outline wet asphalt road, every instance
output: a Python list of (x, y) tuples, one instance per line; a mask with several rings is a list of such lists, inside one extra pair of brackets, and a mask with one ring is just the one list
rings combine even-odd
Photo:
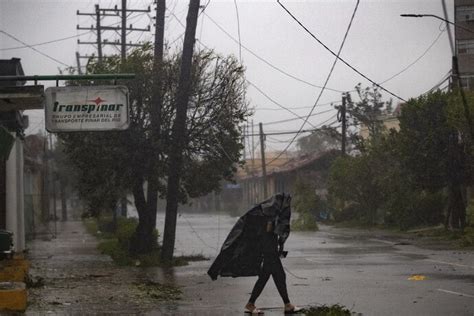
[[(432, 250), (413, 246), (413, 242), (378, 233), (331, 228), (323, 226), (321, 231), (313, 233), (292, 232), (286, 246), (289, 254), (283, 263), (287, 270), (287, 281), (290, 297), (296, 305), (324, 305), (341, 304), (355, 312), (369, 315), (474, 315), (474, 251)], [(243, 315), (243, 308), (257, 277), (237, 278), (220, 278), (216, 281), (211, 281), (206, 272), (212, 261), (193, 262), (188, 266), (169, 269), (151, 268), (118, 267), (96, 249), (97, 240), (86, 233), (81, 222), (58, 223), (59, 232), (56, 239), (38, 239), (29, 244), (33, 276), (45, 278), (44, 287), (29, 290), (29, 315)], [(202, 254), (213, 259), (227, 234), (237, 219), (224, 215), (197, 215), (183, 214), (178, 218), (176, 254)], [(136, 285), (149, 281), (172, 283), (182, 288), (183, 299), (175, 302), (164, 302), (150, 299), (137, 292)], [(267, 309), (264, 315), (283, 315), (282, 303), (271, 279), (256, 304)], [(162, 232), (164, 216), (159, 214), (157, 228)], [(424, 276), (425, 280), (413, 281), (408, 279), (416, 275)]]
[[(298, 305), (323, 305), (342, 304), (353, 311), (367, 315), (474, 315), (474, 252), (465, 250), (437, 250), (423, 249), (403, 240), (380, 238), (373, 234), (366, 234), (345, 229), (338, 229), (323, 226), (319, 232), (310, 233), (292, 232), (286, 246), (290, 253), (283, 263), (287, 271), (287, 282), (291, 300)], [(238, 315), (243, 313), (243, 307), (257, 277), (237, 278), (223, 278), (213, 281), (205, 274), (211, 262), (194, 262), (190, 266), (175, 268), (171, 275), (173, 281), (183, 286), (186, 299), (179, 304), (176, 314)], [(182, 214), (178, 220), (176, 248), (177, 254), (203, 254), (213, 259), (230, 229), (237, 219), (224, 215), (200, 215)], [(271, 279), (256, 304), (267, 309), (264, 315), (282, 315), (282, 302)], [(157, 228), (162, 232), (164, 217), (159, 215)], [(425, 280), (408, 280), (414, 276), (421, 276)]]

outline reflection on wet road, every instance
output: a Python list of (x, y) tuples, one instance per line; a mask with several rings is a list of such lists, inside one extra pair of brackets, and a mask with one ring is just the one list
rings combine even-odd
[[(474, 255), (471, 251), (431, 250), (419, 248), (408, 243), (395, 240), (378, 239), (366, 234), (357, 234), (350, 231), (323, 226), (321, 231), (312, 233), (292, 232), (285, 248), (289, 251), (288, 258), (284, 260), (284, 265), (287, 270), (287, 280), (290, 296), (296, 304), (304, 305), (313, 304), (342, 304), (356, 312), (368, 315), (474, 315), (474, 288), (473, 275)], [(205, 273), (210, 265), (209, 261), (193, 263), (189, 266), (176, 268), (176, 281), (181, 284), (188, 299), (180, 304), (178, 310), (183, 313), (200, 310), (204, 313), (210, 309), (217, 314), (236, 314), (241, 313), (256, 278), (220, 278), (213, 283)], [(178, 218), (176, 249), (177, 254), (203, 254), (211, 259), (215, 257), (225, 238), (237, 219), (226, 215), (192, 214), (182, 214)], [(270, 281), (257, 303), (263, 307), (274, 307), (281, 306), (280, 299), (273, 284)], [(157, 226), (160, 232), (163, 228), (164, 216), (160, 213)], [(282, 310), (272, 309), (267, 311), (265, 315), (280, 315)], [(424, 276), (419, 280), (410, 277), (418, 275)]]

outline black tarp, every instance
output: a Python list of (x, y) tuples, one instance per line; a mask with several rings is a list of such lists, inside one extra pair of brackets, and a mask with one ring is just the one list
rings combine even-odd
[(291, 195), (283, 193), (279, 193), (256, 205), (239, 218), (224, 242), (220, 252), (208, 271), (209, 276), (214, 280), (219, 276), (230, 276), (234, 277), (245, 276), (255, 276), (259, 274), (260, 269), (263, 257), (263, 252), (269, 250), (264, 248), (264, 236), (267, 224), (270, 220), (273, 223), (274, 231), (279, 244), (283, 245), (290, 233), (291, 206)]

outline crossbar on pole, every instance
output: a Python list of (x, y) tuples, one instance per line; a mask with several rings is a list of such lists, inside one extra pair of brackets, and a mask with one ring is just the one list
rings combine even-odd
[(43, 75), (21, 76), (0, 76), (0, 81), (49, 81), (72, 80), (106, 80), (129, 79), (134, 79), (136, 75), (132, 73), (125, 73), (121, 74), (100, 74), (78, 75)]

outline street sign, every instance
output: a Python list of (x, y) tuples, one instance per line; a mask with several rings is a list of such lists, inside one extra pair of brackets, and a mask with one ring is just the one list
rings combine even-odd
[(50, 132), (98, 131), (121, 130), (127, 129), (129, 125), (129, 95), (128, 88), (124, 86), (76, 86), (72, 87), (52, 87), (45, 89), (46, 99), (45, 113), (46, 129)]

